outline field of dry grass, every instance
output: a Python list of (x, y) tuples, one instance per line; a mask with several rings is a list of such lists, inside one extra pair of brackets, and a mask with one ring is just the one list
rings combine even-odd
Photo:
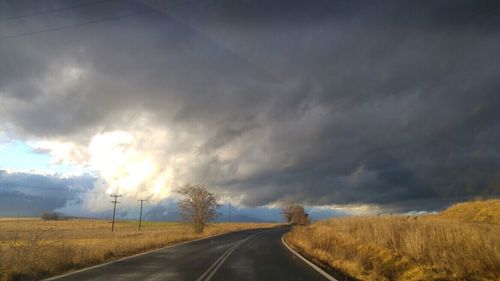
[(193, 234), (193, 229), (188, 225), (177, 223), (155, 222), (144, 222), (142, 231), (137, 231), (137, 222), (127, 221), (115, 223), (115, 233), (110, 233), (110, 222), (102, 220), (77, 220), (45, 221), (38, 219), (0, 219), (0, 281), (7, 281), (33, 280), (100, 263), (108, 260), (126, 256), (167, 245), (227, 232), (253, 228), (269, 227), (274, 224), (254, 223), (222, 223), (212, 224), (207, 227), (202, 235)]
[[(295, 227), (286, 237), (286, 241), (299, 251), (315, 261), (328, 265), (360, 280), (500, 280), (500, 226), (497, 221), (483, 218), (496, 218), (500, 200), (489, 200), (481, 202), (474, 202), (459, 206), (458, 212), (456, 206), (438, 215), (416, 217), (396, 216), (335, 218), (315, 223), (305, 227)], [(470, 216), (470, 212), (480, 213), (480, 217)]]
[(452, 206), (439, 215), (439, 218), (458, 221), (465, 222), (476, 222), (481, 223), (500, 224), (500, 200), (487, 200), (483, 201), (476, 201), (459, 203)]

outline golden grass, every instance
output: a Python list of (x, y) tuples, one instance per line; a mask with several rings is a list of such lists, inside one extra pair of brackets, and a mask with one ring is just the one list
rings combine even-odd
[(452, 206), (439, 215), (441, 218), (461, 221), (466, 222), (480, 222), (487, 223), (500, 224), (500, 199), (495, 199), (493, 200), (477, 201), (460, 203)]
[(255, 223), (220, 223), (208, 225), (202, 235), (194, 234), (191, 226), (179, 223), (151, 222), (144, 222), (142, 231), (137, 231), (137, 222), (127, 221), (115, 223), (115, 233), (110, 233), (110, 222), (102, 220), (83, 220), (43, 221), (39, 219), (25, 219), (21, 220), (9, 219), (2, 219), (0, 223), (0, 280), (4, 281), (33, 280), (100, 263), (108, 260), (126, 256), (167, 245), (232, 231), (255, 228), (270, 227), (275, 224)]
[[(451, 219), (447, 210), (442, 215), (414, 217), (397, 216), (385, 217), (355, 217), (335, 218), (315, 223), (305, 227), (296, 227), (286, 235), (286, 241), (302, 253), (318, 262), (328, 265), (360, 280), (500, 280), (500, 224), (471, 223)], [(499, 200), (489, 200), (488, 206), (498, 204)], [(484, 201), (471, 204), (484, 204)]]

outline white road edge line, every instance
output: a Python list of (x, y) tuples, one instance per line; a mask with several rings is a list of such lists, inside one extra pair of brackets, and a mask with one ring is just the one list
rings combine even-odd
[(130, 256), (124, 257), (119, 259), (88, 267), (73, 271), (63, 274), (51, 277), (44, 279), (39, 280), (41, 281), (48, 281), (55, 280), (75, 274), (83, 272), (89, 270), (97, 268), (111, 264), (125, 260), (148, 254), (167, 249), (203, 240), (212, 238), (226, 234), (233, 233), (235, 232), (225, 232), (227, 233), (222, 233), (201, 238), (193, 240), (186, 241), (166, 246), (161, 248), (155, 249), (140, 253)]
[(294, 250), (285, 242), (284, 237), (286, 234), (286, 233), (281, 236), (281, 240), (288, 250), (297, 256), (307, 264), (310, 266), (322, 275), (328, 280), (333, 281), (339, 281), (336, 279), (332, 276), (310, 261), (304, 257), (299, 253)]

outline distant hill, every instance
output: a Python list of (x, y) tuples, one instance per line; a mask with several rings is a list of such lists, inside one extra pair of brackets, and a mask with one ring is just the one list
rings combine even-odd
[(179, 221), (180, 217), (180, 215), (176, 208), (170, 208), (163, 206), (159, 205), (161, 206), (156, 206), (150, 210), (146, 212), (144, 216), (144, 220), (151, 221), (169, 221), (174, 222)]
[(0, 217), (39, 217), (43, 212), (51, 211), (56, 207), (63, 207), (67, 199), (48, 196), (44, 197), (26, 194), (18, 191), (7, 192), (0, 190)]
[[(236, 214), (231, 217), (231, 222), (270, 222), (269, 220), (265, 220), (251, 216), (246, 215), (242, 214)], [(228, 216), (223, 216), (216, 218), (215, 222), (228, 222), (229, 220)]]
[(492, 200), (475, 201), (460, 203), (453, 205), (444, 211), (438, 216), (445, 219), (456, 220), (464, 222), (480, 222), (487, 223), (500, 224), (500, 199), (490, 199)]
[[(171, 221), (173, 222), (180, 221), (180, 215), (176, 207), (157, 206), (146, 212), (144, 216), (144, 220), (151, 221)], [(234, 222), (270, 222), (270, 221), (253, 216), (242, 213), (232, 214), (231, 221)], [(229, 217), (222, 214), (216, 218), (215, 222), (229, 222)]]

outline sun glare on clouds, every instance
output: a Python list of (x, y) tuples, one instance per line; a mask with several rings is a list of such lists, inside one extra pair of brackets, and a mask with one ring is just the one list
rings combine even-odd
[(157, 201), (164, 199), (170, 195), (173, 187), (173, 169), (162, 161), (162, 154), (157, 153), (158, 148), (164, 146), (167, 141), (165, 133), (160, 131), (156, 132), (144, 130), (115, 130), (96, 134), (92, 137), (88, 145), (74, 143), (69, 141), (51, 140), (43, 140), (31, 142), (30, 146), (38, 152), (48, 154), (51, 158), (52, 163), (62, 163), (69, 164), (77, 170), (83, 170), (90, 171), (101, 179), (101, 183), (96, 183), (93, 192), (108, 194), (116, 193), (131, 198), (139, 198)]
[(160, 200), (166, 197), (170, 194), (168, 188), (171, 177), (168, 169), (161, 167), (154, 152), (149, 149), (150, 145), (143, 135), (139, 133), (134, 134), (130, 132), (122, 131), (115, 131), (95, 135), (89, 144), (90, 164), (99, 171), (100, 175), (106, 182), (108, 186), (107, 193), (120, 193), (132, 197), (144, 197), (154, 200)]

